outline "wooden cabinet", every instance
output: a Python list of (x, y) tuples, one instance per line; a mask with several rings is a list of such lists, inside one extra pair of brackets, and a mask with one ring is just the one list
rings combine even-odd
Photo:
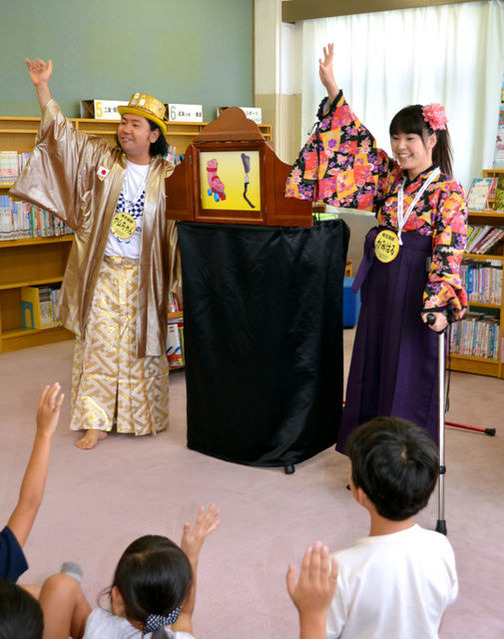
[[(469, 310), (487, 314), (497, 320), (499, 326), (496, 353), (497, 359), (458, 354), (452, 353), (450, 368), (453, 370), (497, 377), (504, 378), (504, 365), (502, 361), (504, 351), (503, 347), (504, 333), (503, 329), (504, 305), (504, 284), (501, 285), (500, 305), (488, 302), (469, 302)], [(469, 225), (475, 225), (504, 226), (504, 213), (493, 210), (493, 201), (489, 200), (489, 209), (479, 212), (469, 211)], [(504, 267), (504, 244), (500, 241), (495, 249), (495, 254), (477, 254), (465, 253), (464, 261), (470, 260), (480, 264), (491, 263), (498, 268)], [(483, 177), (497, 177), (504, 173), (504, 169), (483, 170)]]
[[(21, 299), (21, 288), (25, 286), (60, 283), (63, 277), (72, 241), (72, 235), (60, 237), (0, 241), (0, 353), (37, 345), (73, 338), (73, 334), (61, 327), (41, 330), (22, 329)], [(0, 117), (0, 151), (30, 152), (33, 148), (40, 121), (38, 117)], [(175, 146), (179, 155), (184, 153), (191, 140), (202, 131), (206, 123), (176, 123), (167, 123), (167, 141), (170, 146)], [(91, 134), (99, 135), (114, 144), (118, 122), (88, 119), (71, 119), (76, 129)], [(258, 125), (266, 140), (271, 140), (271, 125)], [(8, 195), (9, 185), (1, 185), (0, 195)]]

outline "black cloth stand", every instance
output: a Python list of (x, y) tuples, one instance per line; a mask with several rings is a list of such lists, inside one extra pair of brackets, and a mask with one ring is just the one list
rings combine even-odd
[(289, 466), (300, 462), (335, 444), (340, 424), (343, 396), (343, 343), (342, 320), (343, 282), (350, 229), (341, 219), (314, 223), (313, 228), (276, 227), (209, 224), (178, 222), (178, 231), (182, 264), (187, 401), (188, 447), (223, 460), (258, 466)]

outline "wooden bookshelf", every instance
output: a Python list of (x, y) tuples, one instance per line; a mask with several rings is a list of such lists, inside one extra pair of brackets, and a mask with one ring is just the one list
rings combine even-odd
[(61, 327), (41, 330), (28, 330), (22, 328), (21, 289), (26, 286), (31, 286), (57, 284), (62, 282), (73, 237), (68, 235), (61, 237), (0, 241), (0, 316), (1, 320), (0, 341), (0, 353), (61, 340), (73, 338), (73, 334)]
[[(21, 298), (21, 288), (25, 286), (46, 285), (62, 282), (73, 236), (0, 241), (0, 353), (73, 338), (73, 334), (62, 327), (39, 330), (22, 329)], [(0, 151), (32, 152), (40, 122), (40, 117), (16, 117), (0, 116)], [(167, 122), (167, 144), (176, 147), (177, 154), (182, 155), (194, 137), (200, 134), (207, 123), (195, 123)], [(100, 136), (114, 144), (118, 125), (116, 120), (96, 120), (89, 118), (70, 118), (77, 130)], [(258, 126), (267, 141), (271, 141), (272, 135), (271, 125), (263, 124)], [(8, 195), (10, 185), (0, 185), (0, 195)]]
[[(494, 359), (455, 354), (451, 354), (448, 367), (452, 370), (496, 377), (504, 379), (504, 329), (503, 325), (504, 311), (504, 282), (501, 291), (501, 305), (479, 302), (469, 302), (469, 309), (476, 311), (493, 311), (499, 321), (498, 345), (497, 352), (498, 358)], [(498, 226), (504, 226), (504, 212), (498, 212), (491, 208), (481, 211), (469, 211), (468, 218), (470, 224)], [(495, 250), (495, 254), (465, 254), (464, 259), (469, 259), (473, 261), (486, 262), (490, 260), (500, 262), (504, 267), (504, 243), (501, 242)], [(483, 177), (497, 177), (504, 174), (504, 169), (483, 170)], [(489, 207), (493, 207), (493, 201), (489, 201)]]

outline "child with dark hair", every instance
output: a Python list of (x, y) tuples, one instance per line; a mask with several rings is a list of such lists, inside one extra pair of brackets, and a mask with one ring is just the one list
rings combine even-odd
[(0, 639), (42, 639), (43, 633), (43, 615), (38, 601), (23, 588), (0, 578)]
[(164, 536), (148, 535), (139, 538), (130, 544), (123, 553), (116, 568), (112, 584), (108, 592), (110, 597), (110, 610), (99, 608), (92, 610), (76, 580), (67, 574), (61, 573), (50, 577), (43, 583), (40, 598), (45, 623), (44, 638), (51, 639), (116, 639), (132, 639), (144, 637), (148, 639), (192, 639), (192, 616), (195, 604), (196, 576), (200, 551), (205, 538), (219, 526), (219, 512), (212, 503), (206, 512), (201, 506), (192, 529), (189, 523), (184, 524), (181, 548)]
[[(323, 202), (334, 206), (375, 212), (378, 224), (366, 234), (363, 258), (354, 282), (354, 292), (360, 289), (362, 304), (355, 337), (341, 428), (337, 438), (337, 450), (344, 453), (347, 436), (360, 424), (380, 415), (396, 415), (424, 427), (437, 442), (437, 331), (442, 331), (450, 321), (462, 317), (467, 306), (467, 296), (461, 280), (460, 267), (466, 242), (467, 210), (463, 188), (452, 175), (451, 148), (444, 108), (440, 104), (414, 105), (402, 109), (393, 117), (389, 128), (392, 157), (379, 147), (371, 133), (355, 115), (335, 80), (333, 69), (334, 46), (329, 44), (319, 62), (319, 76), (328, 94), (319, 107), (317, 125), (295, 162), (287, 182), (285, 196)], [(428, 323), (430, 313), (435, 321)]]
[[(349, 480), (353, 497), (369, 512), (371, 524), (369, 537), (360, 540), (352, 547), (336, 553), (338, 571), (336, 591), (327, 615), (327, 639), (361, 638), (369, 639), (421, 637), (425, 639), (436, 639), (445, 608), (457, 597), (458, 585), (453, 549), (445, 536), (437, 532), (424, 529), (414, 523), (413, 516), (425, 507), (435, 487), (439, 470), (439, 458), (436, 446), (426, 431), (403, 419), (391, 417), (380, 417), (372, 420), (356, 429), (348, 439), (347, 452), (352, 464)], [(325, 607), (319, 604), (318, 620), (327, 613)], [(323, 605), (325, 593), (321, 592), (315, 601)]]
[(59, 421), (60, 408), (65, 395), (59, 394), (61, 388), (59, 383), (44, 387), (39, 400), (36, 421), (36, 432), (31, 455), (23, 478), (18, 502), (11, 515), (6, 526), (0, 532), (0, 577), (12, 582), (16, 582), (20, 575), (28, 569), (28, 565), (23, 550), (25, 544), (31, 530), (43, 498), (48, 469), (52, 438)]

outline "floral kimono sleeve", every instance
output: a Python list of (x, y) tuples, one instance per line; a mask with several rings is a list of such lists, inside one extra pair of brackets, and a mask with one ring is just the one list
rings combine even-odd
[(423, 297), (423, 311), (436, 310), (448, 307), (452, 319), (458, 319), (463, 308), (467, 306), (467, 294), (462, 284), (460, 270), (461, 263), (466, 243), (467, 221), (467, 210), (464, 193), (460, 185), (455, 180), (446, 183), (444, 188), (433, 193), (431, 203), (435, 211), (432, 218), (433, 230), (433, 250), (428, 282)]
[(318, 122), (315, 130), (306, 143), (294, 164), (286, 183), (285, 196), (304, 200), (319, 201), (339, 207), (345, 207), (378, 212), (396, 176), (398, 168), (383, 150), (377, 148), (373, 136), (355, 116), (341, 92), (330, 106), (327, 99), (323, 100), (318, 111)]

